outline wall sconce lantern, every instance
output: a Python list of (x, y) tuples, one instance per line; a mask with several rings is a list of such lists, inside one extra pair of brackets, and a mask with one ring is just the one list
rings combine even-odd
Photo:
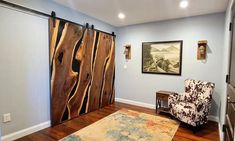
[(131, 45), (129, 44), (130, 45), (125, 45), (124, 48), (124, 53), (126, 61), (127, 61), (131, 59)]
[(200, 40), (202, 41), (198, 41), (197, 56), (197, 60), (206, 60), (206, 57), (207, 53), (206, 55), (207, 50), (206, 52), (207, 46), (207, 40)]
[(129, 59), (130, 61), (131, 57), (131, 45), (129, 44), (127, 45), (125, 45), (124, 48), (124, 53), (123, 53), (125, 56), (125, 60), (126, 60), (124, 65), (124, 69), (128, 68), (127, 67), (127, 63)]

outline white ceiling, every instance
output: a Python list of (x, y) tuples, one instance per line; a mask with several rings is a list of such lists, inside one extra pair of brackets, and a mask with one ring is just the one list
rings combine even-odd
[[(61, 4), (81, 12), (105, 22), (115, 26), (122, 26), (142, 23), (172, 19), (200, 15), (221, 12), (225, 11), (227, 6), (228, 0), (188, 0), (189, 4), (188, 8), (184, 9), (179, 8), (179, 4), (180, 0), (53, 0)], [(126, 17), (124, 20), (120, 20), (117, 16), (119, 12), (125, 13)]]

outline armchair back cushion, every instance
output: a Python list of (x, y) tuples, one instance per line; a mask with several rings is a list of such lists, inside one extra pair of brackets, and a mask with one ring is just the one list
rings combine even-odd
[(184, 98), (185, 102), (195, 103), (195, 104), (199, 103), (203, 103), (210, 102), (212, 98), (213, 88), (214, 90), (215, 84), (211, 82), (209, 82), (203, 81), (190, 79), (186, 79), (185, 82), (185, 93), (187, 93)]

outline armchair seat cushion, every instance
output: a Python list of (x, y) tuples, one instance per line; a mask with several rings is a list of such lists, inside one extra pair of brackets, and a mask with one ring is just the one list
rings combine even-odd
[(186, 102), (188, 103), (182, 102), (176, 102), (178, 103), (174, 103), (174, 106), (173, 104), (170, 110), (172, 111), (170, 111), (172, 115), (184, 122), (193, 126), (196, 126), (196, 121), (195, 123), (197, 116), (196, 109), (196, 105), (192, 103)]

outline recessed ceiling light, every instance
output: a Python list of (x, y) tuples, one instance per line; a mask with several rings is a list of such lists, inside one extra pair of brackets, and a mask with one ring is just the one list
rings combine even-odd
[(125, 14), (121, 13), (119, 13), (118, 16), (119, 19), (124, 19), (125, 18)]
[(188, 1), (186, 0), (182, 0), (180, 3), (180, 7), (183, 8), (187, 8), (188, 6)]

